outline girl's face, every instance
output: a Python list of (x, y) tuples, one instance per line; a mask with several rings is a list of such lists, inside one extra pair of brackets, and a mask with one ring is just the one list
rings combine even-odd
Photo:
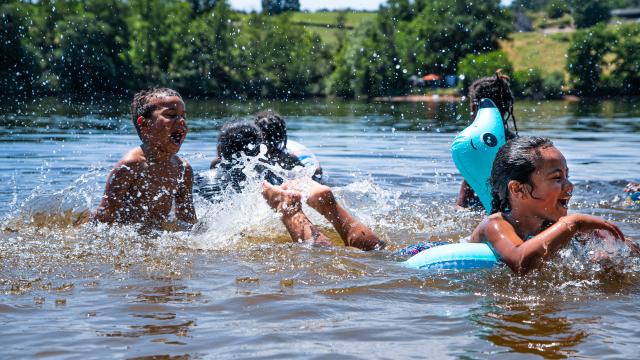
[(566, 160), (560, 151), (556, 148), (552, 146), (540, 149), (541, 157), (536, 166), (536, 169), (531, 177), (532, 188), (528, 195), (523, 198), (523, 207), (532, 212), (539, 217), (548, 221), (556, 222), (560, 217), (567, 215), (568, 206), (574, 186), (568, 179), (569, 175)]

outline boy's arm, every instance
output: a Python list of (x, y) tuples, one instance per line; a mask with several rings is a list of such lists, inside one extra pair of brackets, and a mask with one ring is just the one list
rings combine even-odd
[(183, 160), (184, 172), (183, 182), (179, 184), (175, 201), (176, 207), (176, 217), (179, 221), (183, 221), (193, 225), (197, 220), (195, 209), (193, 203), (193, 197), (192, 193), (193, 183), (193, 171), (191, 165), (185, 160)]
[(100, 222), (111, 223), (123, 220), (121, 211), (124, 207), (124, 202), (127, 191), (134, 182), (133, 172), (130, 167), (124, 164), (118, 163), (111, 171), (108, 176), (104, 194), (101, 200), (101, 202), (94, 215), (94, 219)]

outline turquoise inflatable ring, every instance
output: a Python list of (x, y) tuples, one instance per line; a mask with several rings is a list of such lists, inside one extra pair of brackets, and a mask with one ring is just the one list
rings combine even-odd
[(436, 246), (423, 251), (413, 256), (402, 264), (408, 268), (424, 270), (447, 269), (455, 269), (459, 270), (468, 269), (477, 269), (494, 267), (500, 263), (492, 248), (487, 243), (457, 243), (451, 244)]

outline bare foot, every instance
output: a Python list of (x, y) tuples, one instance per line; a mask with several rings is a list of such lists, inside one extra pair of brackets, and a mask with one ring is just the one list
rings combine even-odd
[(300, 192), (292, 190), (286, 190), (279, 186), (274, 186), (263, 180), (262, 186), (263, 190), (262, 194), (265, 199), (271, 208), (284, 215), (291, 215), (297, 212), (301, 211), (301, 199), (302, 197)]
[(336, 204), (336, 200), (334, 195), (332, 191), (328, 186), (322, 185), (314, 181), (309, 191), (309, 195), (307, 199), (307, 204), (314, 209), (320, 213), (324, 214), (328, 211), (335, 209)]

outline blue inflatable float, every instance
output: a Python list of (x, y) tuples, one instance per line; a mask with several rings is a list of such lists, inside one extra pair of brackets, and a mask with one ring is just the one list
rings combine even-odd
[(457, 135), (452, 144), (452, 157), (455, 164), (461, 174), (479, 198), (488, 213), (491, 209), (491, 191), (488, 183), (490, 176), (493, 162), (498, 151), (506, 142), (506, 135), (500, 112), (491, 99), (482, 99), (479, 104), (476, 117), (472, 124)]
[(296, 156), (305, 167), (310, 167), (314, 169), (320, 169), (320, 163), (318, 159), (314, 153), (309, 149), (305, 146), (297, 142), (292, 140), (288, 140), (286, 148), (289, 152)]
[[(452, 157), (455, 164), (461, 174), (479, 198), (488, 213), (491, 209), (491, 190), (489, 184), (489, 180), (494, 159), (498, 151), (506, 142), (506, 136), (501, 114), (495, 104), (489, 99), (482, 99), (479, 104), (477, 114), (472, 124), (457, 135), (452, 144)], [(495, 266), (499, 261), (491, 247), (484, 243), (457, 243), (432, 247), (413, 256), (403, 263), (407, 267), (415, 269), (461, 269), (486, 268)]]
[(484, 243), (457, 243), (451, 244), (436, 246), (423, 251), (403, 262), (404, 266), (414, 269), (469, 269), (488, 268), (493, 267), (500, 263), (490, 246)]

